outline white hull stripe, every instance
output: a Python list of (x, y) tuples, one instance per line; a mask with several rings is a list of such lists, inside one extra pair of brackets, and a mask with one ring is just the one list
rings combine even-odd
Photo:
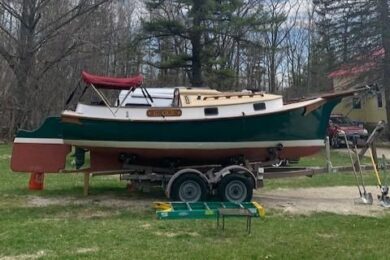
[(64, 140), (63, 139), (45, 138), (27, 138), (17, 137), (14, 139), (14, 143), (25, 143), (42, 144), (64, 144)]
[(109, 141), (79, 140), (48, 139), (36, 138), (16, 138), (14, 142), (15, 143), (50, 144), (68, 144), (77, 146), (92, 147), (122, 148), (156, 149), (203, 149), (207, 150), (214, 149), (229, 149), (252, 148), (264, 148), (275, 147), (279, 144), (281, 144), (285, 147), (301, 147), (324, 146), (324, 140), (304, 140), (282, 141), (278, 141), (234, 142), (203, 142), (205, 143), (197, 142), (151, 142)]

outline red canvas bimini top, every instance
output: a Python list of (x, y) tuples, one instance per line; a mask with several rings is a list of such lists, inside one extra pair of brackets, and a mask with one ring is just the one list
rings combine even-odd
[(138, 87), (142, 85), (143, 81), (143, 77), (144, 76), (140, 75), (134, 77), (124, 78), (108, 77), (93, 75), (88, 73), (84, 71), (82, 71), (82, 77), (85, 83), (88, 84), (92, 84), (96, 87), (99, 88), (112, 89), (127, 90), (132, 87)]

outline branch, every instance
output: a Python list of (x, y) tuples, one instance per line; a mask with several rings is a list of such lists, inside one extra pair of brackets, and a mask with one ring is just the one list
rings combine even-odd
[(69, 15), (76, 11), (76, 13), (72, 15), (67, 19), (66, 19), (58, 24), (55, 23), (57, 22), (49, 23), (47, 26), (36, 32), (37, 35), (41, 34), (45, 31), (52, 27), (47, 35), (48, 36), (65, 26), (78, 17), (90, 12), (91, 11), (97, 8), (110, 0), (101, 0), (95, 4), (91, 5), (91, 6), (84, 10), (80, 9), (84, 6), (85, 1), (84, 1), (68, 11), (59, 17), (56, 18), (56, 21), (60, 21), (65, 18)]
[(45, 7), (51, 0), (41, 0), (41, 1), (37, 3), (37, 9), (41, 9)]
[[(71, 22), (78, 17), (88, 13), (94, 9), (98, 8), (100, 6), (106, 2), (110, 1), (108, 0), (101, 0), (101, 1), (91, 6), (85, 10), (84, 11), (80, 11), (80, 10), (75, 14), (70, 17), (66, 20), (57, 25), (53, 28), (45, 35), (43, 36), (41, 40), (36, 43), (33, 48), (35, 52), (37, 50), (48, 41), (53, 38), (57, 36), (60, 32), (58, 31), (63, 27), (67, 25)], [(82, 7), (83, 4), (80, 4), (75, 7), (58, 18), (57, 21), (61, 20), (62, 19), (73, 12)], [(54, 25), (56, 24), (54, 23), (50, 23), (49, 25), (43, 28), (36, 33), (36, 35), (42, 34), (43, 32), (44, 31)]]
[(183, 68), (190, 68), (192, 65), (187, 64), (171, 66), (165, 65), (165, 66), (163, 65), (144, 60), (143, 62), (146, 64), (151, 66), (155, 68), (162, 69), (166, 69)]
[(0, 55), (5, 59), (12, 70), (14, 70), (15, 66), (14, 58), (16, 58), (8, 52), (3, 46), (0, 46)]
[(4, 32), (7, 36), (17, 43), (18, 41), (8, 30), (1, 25), (0, 26), (0, 30)]
[[(282, 38), (277, 43), (277, 45), (281, 44), (290, 32), (295, 26), (297, 21), (299, 10), (300, 12), (301, 3), (303, 2), (299, 1), (295, 4), (298, 5), (297, 9), (296, 9), (293, 22), (289, 27)], [(295, 7), (295, 5), (291, 5), (289, 11), (288, 9), (287, 15), (289, 18), (290, 14), (290, 13), (293, 7)]]
[(69, 55), (70, 55), (72, 51), (80, 46), (81, 44), (78, 45), (75, 41), (71, 46), (66, 49), (62, 54), (58, 56), (54, 59), (50, 61), (46, 61), (45, 63), (45, 67), (43, 69), (36, 78), (39, 79), (52, 67), (56, 64), (60, 62)]
[(9, 14), (17, 19), (24, 25), (27, 27), (27, 26), (24, 21), (22, 16), (13, 8), (8, 4), (3, 1), (0, 1), (0, 7), (3, 7)]

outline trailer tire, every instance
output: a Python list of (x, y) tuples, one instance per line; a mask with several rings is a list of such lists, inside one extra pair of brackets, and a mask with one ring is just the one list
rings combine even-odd
[(246, 202), (251, 201), (253, 194), (254, 185), (250, 179), (244, 176), (236, 174), (230, 174), (224, 177), (223, 177), (219, 184), (217, 189), (219, 197), (222, 201), (237, 202)]
[(202, 201), (206, 201), (208, 196), (208, 190), (207, 185), (201, 177), (196, 174), (188, 173), (189, 174), (184, 174), (175, 180), (172, 186), (171, 198), (173, 201), (194, 202)]

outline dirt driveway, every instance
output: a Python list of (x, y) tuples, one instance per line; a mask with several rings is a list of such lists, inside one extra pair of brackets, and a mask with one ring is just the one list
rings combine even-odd
[[(378, 201), (376, 197), (379, 192), (379, 188), (372, 186), (367, 187), (367, 191), (372, 193), (374, 200), (374, 205), (359, 205), (354, 203), (354, 200), (358, 198), (358, 192), (356, 187), (338, 186), (336, 187), (308, 188), (284, 189), (277, 189), (269, 191), (260, 190), (255, 191), (253, 200), (259, 202), (265, 207), (266, 211), (271, 209), (280, 211), (284, 214), (303, 215), (309, 215), (313, 213), (327, 212), (344, 215), (379, 216), (386, 214), (390, 214), (390, 208), (386, 209), (379, 206)], [(30, 207), (45, 207), (55, 205), (65, 206), (70, 205), (94, 205), (100, 207), (111, 207), (114, 213), (116, 209), (127, 208), (139, 212), (143, 212), (152, 210), (152, 203), (155, 201), (166, 201), (166, 197), (140, 197), (136, 196), (122, 197), (117, 197), (114, 195), (95, 195), (84, 198), (68, 197), (45, 198), (37, 196), (28, 196), (25, 206)]]
[(285, 213), (309, 215), (313, 213), (324, 212), (328, 212), (338, 214), (347, 215), (380, 216), (390, 212), (390, 208), (386, 209), (380, 206), (376, 198), (379, 193), (379, 189), (373, 186), (367, 187), (367, 191), (372, 193), (374, 200), (374, 205), (360, 205), (353, 203), (359, 196), (358, 191), (356, 187), (338, 186), (336, 187), (308, 188), (286, 189), (278, 189), (270, 191), (256, 191), (253, 199), (259, 201), (266, 209), (275, 209), (280, 210)]
[[(390, 159), (390, 149), (388, 148), (376, 148), (377, 152), (378, 158), (381, 158), (383, 153), (383, 156), (384, 154), (386, 158), (389, 159)], [(367, 155), (368, 157), (368, 154)]]

